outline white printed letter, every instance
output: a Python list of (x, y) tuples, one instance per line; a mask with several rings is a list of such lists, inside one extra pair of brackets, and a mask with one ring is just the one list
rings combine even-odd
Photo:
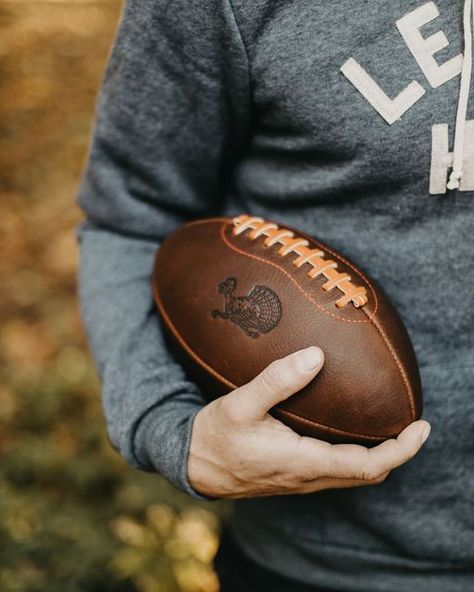
[(413, 81), (393, 99), (390, 99), (380, 87), (360, 65), (352, 58), (350, 58), (339, 68), (346, 77), (359, 91), (379, 114), (391, 125), (396, 121), (415, 103), (424, 95), (425, 91), (421, 85), (417, 82)]
[[(452, 167), (453, 161), (453, 153), (449, 152), (448, 143), (448, 124), (437, 124), (432, 126), (432, 149), (429, 193), (434, 195), (439, 194), (445, 194), (447, 190), (447, 180), (449, 171)], [(468, 120), (466, 123), (464, 141), (463, 175), (461, 179), (459, 191), (474, 191), (474, 120)]]
[(434, 54), (450, 44), (442, 30), (425, 39), (421, 34), (419, 29), (426, 24), (439, 16), (439, 11), (433, 2), (428, 2), (399, 19), (396, 24), (409, 49), (432, 87), (436, 88), (461, 73), (463, 57), (461, 53), (440, 65), (435, 61)]

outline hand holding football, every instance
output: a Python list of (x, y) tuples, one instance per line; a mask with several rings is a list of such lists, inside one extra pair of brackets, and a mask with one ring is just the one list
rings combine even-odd
[(158, 250), (153, 275), (153, 289), (155, 300), (166, 328), (186, 369), (212, 399), (248, 383), (273, 361), (312, 345), (320, 346), (326, 361), (320, 373), (297, 393), (276, 405), (270, 412), (300, 434), (331, 441), (374, 445), (396, 436), (407, 426), (420, 417), (422, 409), (421, 387), (416, 358), (406, 330), (396, 311), (376, 284), (345, 257), (310, 236), (259, 218), (244, 215), (233, 218), (216, 218), (199, 220), (180, 227), (167, 238)]

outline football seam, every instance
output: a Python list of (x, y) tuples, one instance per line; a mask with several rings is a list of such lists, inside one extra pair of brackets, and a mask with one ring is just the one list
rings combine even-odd
[(322, 423), (316, 421), (305, 417), (301, 415), (288, 410), (282, 407), (278, 407), (278, 414), (288, 415), (302, 421), (303, 424), (310, 424), (313, 426), (317, 426), (331, 432), (338, 434), (349, 435), (369, 440), (384, 440), (396, 437), (397, 436), (384, 434), (385, 435), (370, 435), (364, 434), (357, 432), (351, 432)]
[(413, 421), (416, 417), (416, 412), (413, 391), (407, 377), (406, 371), (401, 361), (397, 355), (386, 335), (376, 318), (377, 307), (378, 303), (374, 289), (367, 277), (363, 273), (359, 272), (347, 261), (329, 248), (322, 245), (315, 239), (312, 240), (317, 244), (319, 244), (322, 249), (337, 257), (362, 277), (370, 287), (374, 295), (376, 301), (376, 305), (372, 314), (367, 316), (369, 321), (375, 326), (384, 341), (398, 368), (405, 386), (412, 417)]
[[(188, 344), (176, 328), (167, 313), (161, 300), (157, 286), (157, 282), (153, 280), (153, 294), (157, 305), (163, 318), (175, 337), (181, 345), (195, 361), (212, 375), (231, 389), (236, 389), (240, 387), (227, 379), (203, 360)], [(290, 412), (283, 408), (278, 408), (278, 411), (290, 414), (306, 423), (345, 435), (368, 439), (386, 439), (391, 437), (386, 435), (368, 435), (357, 432), (353, 432), (325, 424), (312, 420), (301, 415)]]
[[(313, 299), (306, 291), (291, 275), (287, 270), (275, 263), (253, 254), (242, 250), (231, 243), (225, 235), (225, 229), (229, 222), (222, 224), (220, 233), (221, 239), (227, 247), (242, 255), (256, 260), (274, 267), (286, 275), (310, 303), (317, 307), (322, 312), (335, 318), (336, 320), (349, 323), (364, 324), (370, 323), (371, 320), (377, 311), (378, 305), (378, 301), (373, 288), (363, 275), (362, 276), (369, 286), (372, 292), (375, 302), (374, 310), (368, 318), (362, 320), (348, 319), (338, 316), (327, 310), (315, 301)], [(358, 273), (356, 269), (347, 262), (343, 262)]]
[(155, 301), (163, 318), (176, 338), (182, 346), (189, 354), (192, 358), (212, 375), (231, 389), (239, 388), (235, 384), (228, 380), (203, 360), (189, 345), (178, 331), (167, 313), (161, 300), (157, 286), (157, 282), (153, 280), (153, 293)]
[(221, 226), (220, 235), (223, 242), (231, 249), (242, 255), (254, 259), (272, 266), (284, 273), (304, 295), (306, 299), (315, 305), (320, 310), (332, 316), (337, 320), (354, 323), (371, 323), (375, 327), (385, 344), (400, 374), (405, 387), (410, 411), (413, 420), (416, 418), (416, 413), (414, 399), (411, 387), (407, 378), (405, 370), (397, 355), (381, 327), (375, 319), (378, 306), (378, 302), (374, 288), (366, 276), (357, 270), (352, 264), (324, 245), (321, 245), (316, 239), (310, 238), (313, 242), (332, 255), (337, 258), (360, 275), (371, 289), (375, 302), (374, 310), (371, 314), (367, 314), (367, 320), (354, 320), (341, 318), (328, 311), (312, 299), (310, 295), (300, 285), (284, 268), (273, 262), (253, 254), (247, 252), (232, 244), (225, 235), (225, 228), (232, 222), (224, 222)]
[(394, 360), (397, 367), (404, 383), (407, 395), (409, 407), (413, 421), (416, 419), (416, 412), (414, 398), (412, 389), (408, 379), (403, 365), (396, 353), (393, 347), (382, 328), (375, 318), (371, 317), (371, 322), (378, 332), (382, 338)]

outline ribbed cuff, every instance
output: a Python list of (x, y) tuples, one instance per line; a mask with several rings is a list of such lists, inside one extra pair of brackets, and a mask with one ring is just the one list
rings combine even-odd
[(148, 411), (141, 420), (135, 433), (134, 444), (135, 455), (140, 465), (147, 469), (151, 466), (176, 487), (198, 500), (211, 501), (218, 498), (202, 495), (189, 484), (187, 469), (194, 418), (202, 407), (188, 403), (175, 403), (169, 400), (164, 404), (159, 404)]

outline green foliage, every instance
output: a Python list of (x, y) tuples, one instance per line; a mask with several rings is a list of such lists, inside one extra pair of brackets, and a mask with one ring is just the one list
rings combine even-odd
[(3, 413), (8, 412), (0, 423), (2, 438), (2, 460), (0, 472), (0, 590), (5, 591), (91, 592), (174, 590), (217, 590), (217, 584), (210, 565), (217, 546), (218, 523), (208, 504), (198, 504), (177, 492), (156, 475), (141, 473), (128, 468), (111, 448), (104, 431), (104, 422), (98, 398), (98, 389), (92, 370), (89, 366), (84, 376), (70, 384), (50, 371), (31, 382), (8, 380), (13, 390), (2, 390)]
[(46, 3), (24, 0), (0, 4), (0, 75), (5, 83), (0, 88), (0, 119), (5, 123), (0, 144), (0, 235), (3, 241), (0, 262), (0, 525), (0, 592), (217, 592), (218, 584), (211, 565), (217, 544), (221, 507), (217, 504), (199, 504), (179, 493), (156, 475), (142, 473), (129, 469), (108, 443), (97, 382), (78, 318), (75, 279), (77, 253), (74, 230), (81, 217), (73, 203), (93, 120), (94, 99), (120, 11), (118, 0), (76, 0)]

